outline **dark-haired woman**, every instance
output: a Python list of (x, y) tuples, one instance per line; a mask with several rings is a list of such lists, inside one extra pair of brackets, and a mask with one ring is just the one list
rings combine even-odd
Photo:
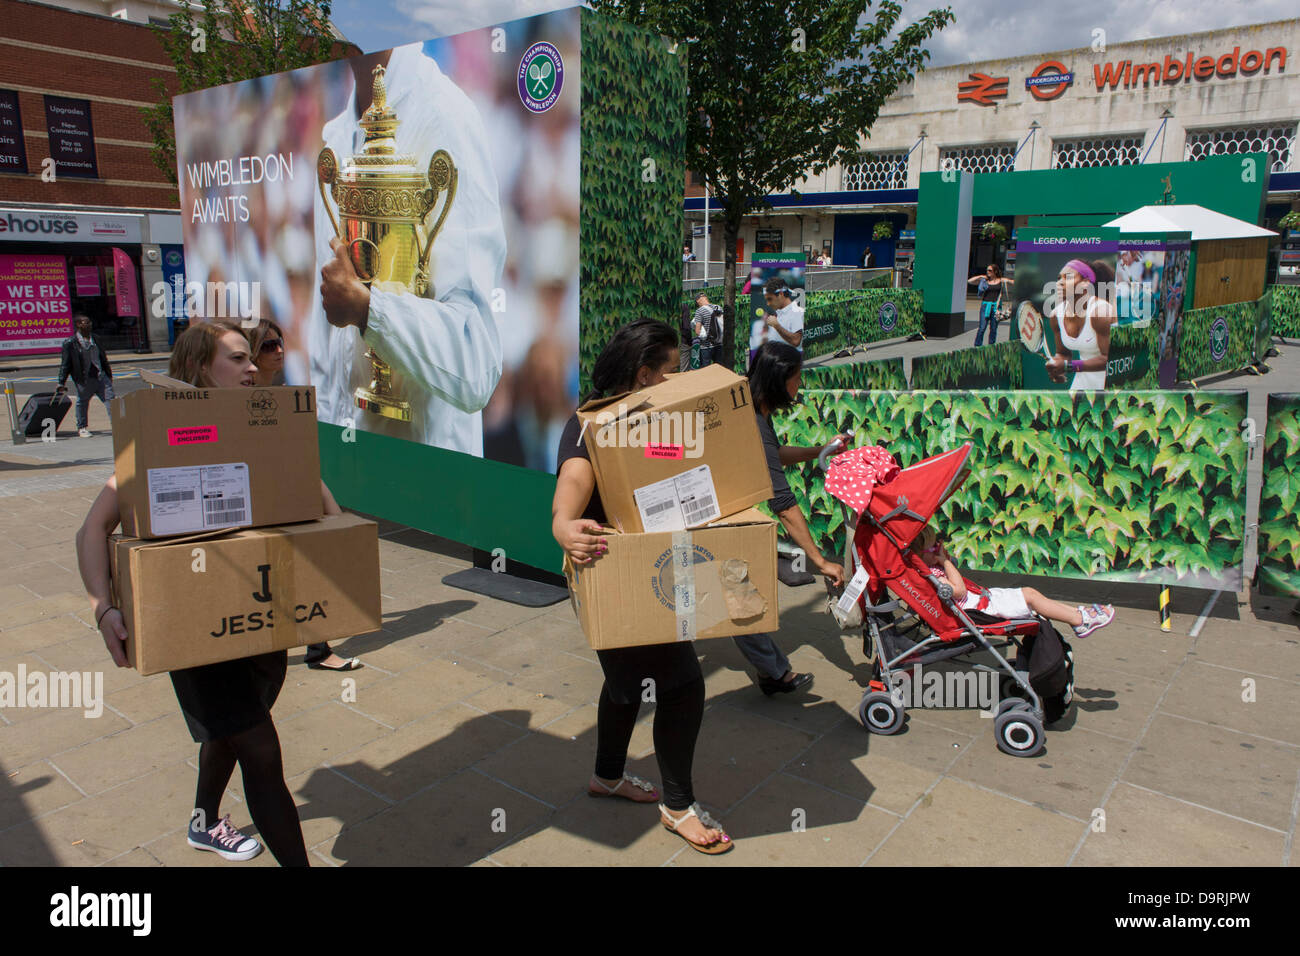
[[(1053, 381), (1063, 381), (1066, 370), (1075, 372), (1069, 391), (1104, 389), (1106, 380), (1111, 327), (1116, 319), (1115, 309), (1107, 299), (1097, 295), (1098, 287), (1113, 288), (1114, 271), (1106, 262), (1099, 260), (1089, 263), (1074, 258), (1062, 268), (1057, 281), (1057, 306), (1053, 312), (1057, 346), (1056, 354), (1045, 364)], [(1081, 358), (1073, 360), (1072, 353), (1077, 351)]]
[[(644, 688), (653, 686), (656, 704), (653, 734), (664, 794), (659, 806), (663, 825), (703, 854), (724, 853), (734, 845), (719, 825), (695, 801), (691, 779), (695, 746), (703, 716), (704, 682), (693, 645), (685, 642), (596, 651), (605, 677), (598, 704), (596, 762), (587, 792), (596, 797), (620, 797), (640, 803), (654, 801), (660, 797), (651, 784), (623, 771)], [(581, 567), (599, 559), (608, 549), (601, 531), (606, 519), (576, 413), (566, 424), (558, 452), (556, 489), (553, 504), (553, 535), (571, 561)], [(598, 356), (593, 372), (594, 390), (587, 399), (642, 388), (662, 382), (679, 364), (679, 338), (676, 330), (664, 323), (646, 318), (620, 328)]]
[[(774, 493), (768, 504), (794, 543), (809, 559), (813, 565), (835, 585), (843, 585), (844, 571), (841, 565), (825, 558), (817, 548), (806, 521), (785, 476), (785, 466), (817, 459), (821, 447), (779, 445), (771, 420), (773, 412), (795, 404), (801, 383), (802, 355), (797, 349), (783, 342), (766, 342), (758, 348), (750, 365), (748, 376)], [(759, 673), (759, 687), (769, 696), (779, 692), (792, 692), (811, 684), (813, 675), (794, 673), (786, 657), (769, 634), (735, 636), (734, 642)], [(835, 436), (847, 445), (852, 436), (844, 435)]]
[(979, 325), (974, 345), (978, 347), (982, 345), (986, 327), (990, 329), (989, 344), (996, 344), (998, 312), (1002, 300), (1010, 291), (1009, 286), (1010, 280), (1003, 277), (999, 266), (991, 263), (983, 276), (976, 275), (968, 278), (968, 284), (979, 283), (979, 291), (981, 298)]

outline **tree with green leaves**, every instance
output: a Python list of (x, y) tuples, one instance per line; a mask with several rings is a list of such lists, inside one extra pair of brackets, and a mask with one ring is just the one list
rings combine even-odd
[[(874, 18), (868, 0), (592, 0), (593, 8), (689, 45), (689, 114), (686, 146), (688, 167), (705, 178), (723, 220), (725, 313), (728, 328), (736, 328), (736, 245), (744, 216), (767, 206), (766, 196), (791, 189), (805, 177), (854, 160), (887, 98), (923, 68), (930, 55), (922, 44), (954, 19), (950, 8), (935, 10), (899, 29), (903, 5), (887, 0), (876, 5)], [(735, 337), (725, 338), (723, 365), (734, 369)]]
[(336, 35), (330, 23), (331, 0), (251, 0), (234, 6), (218, 0), (202, 0), (192, 4), (183, 3), (165, 26), (156, 25), (152, 28), (177, 72), (174, 92), (159, 78), (152, 80), (160, 102), (141, 111), (155, 143), (150, 157), (173, 184), (177, 183), (177, 173), (172, 96), (333, 60), (361, 51)]

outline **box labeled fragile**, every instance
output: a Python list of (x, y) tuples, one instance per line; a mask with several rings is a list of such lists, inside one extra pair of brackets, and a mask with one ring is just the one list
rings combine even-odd
[(141, 390), (114, 399), (110, 407), (114, 446), (114, 467), (123, 532), (129, 537), (156, 538), (240, 527), (271, 526), (320, 518), (323, 514), (315, 388), (279, 386), (262, 388), (161, 388)]
[(588, 565), (578, 566), (566, 558), (565, 572), (575, 613), (592, 648), (607, 649), (775, 631), (778, 627), (776, 523), (753, 508), (698, 529), (671, 532), (607, 533), (608, 551)]
[(720, 517), (735, 514), (771, 497), (773, 492), (748, 380), (716, 364), (702, 369), (667, 376), (667, 381), (635, 392), (594, 400), (580, 407), (578, 413), (601, 499), (609, 522), (623, 533), (681, 530), (710, 523)]

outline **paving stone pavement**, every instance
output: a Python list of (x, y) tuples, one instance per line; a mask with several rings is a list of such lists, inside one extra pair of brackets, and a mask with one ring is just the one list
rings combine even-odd
[[(274, 713), (312, 861), (320, 865), (873, 865), (924, 864), (1145, 865), (1294, 865), (1300, 758), (1300, 631), (1287, 603), (1224, 593), (1195, 639), (1188, 636), (1206, 600), (1202, 592), (1176, 592), (1172, 633), (1160, 632), (1152, 589), (1069, 581), (1034, 583), (1068, 600), (1115, 600), (1116, 623), (1076, 643), (1078, 704), (1047, 736), (1047, 751), (1035, 759), (1014, 759), (996, 750), (990, 721), (971, 710), (913, 710), (897, 737), (868, 736), (855, 712), (868, 675), (859, 638), (840, 636), (820, 607), (821, 587), (782, 588), (780, 642), (796, 668), (817, 676), (811, 694), (770, 700), (758, 691), (731, 640), (699, 644), (708, 697), (695, 765), (696, 794), (738, 841), (732, 854), (706, 859), (660, 828), (655, 808), (584, 796), (593, 759), (600, 670), (567, 605), (523, 609), (445, 586), (441, 578), (470, 564), (466, 547), (381, 521), (383, 630), (335, 646), (367, 666), (348, 676), (307, 670), (297, 650)], [(106, 434), (43, 445), (0, 445), (0, 674), (82, 670), (103, 674), (103, 713), (0, 707), (0, 865), (233, 866), (185, 845), (198, 756), (165, 675), (147, 677), (109, 666), (76, 572), (73, 536), (111, 463), (111, 439)], [(629, 770), (657, 781), (648, 705), (633, 737)], [(254, 833), (236, 773), (223, 805), (238, 826)], [(97, 403), (91, 428), (107, 426)], [(275, 865), (265, 852), (248, 866)]]

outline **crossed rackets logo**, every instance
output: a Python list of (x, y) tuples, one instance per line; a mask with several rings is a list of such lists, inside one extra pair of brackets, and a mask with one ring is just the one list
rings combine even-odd
[(1215, 362), (1222, 361), (1228, 351), (1229, 335), (1229, 330), (1226, 320), (1220, 315), (1214, 321), (1210, 330), (1210, 345), (1211, 355)]
[(518, 90), (522, 102), (527, 109), (536, 113), (543, 112), (551, 108), (558, 98), (563, 82), (563, 63), (558, 51), (552, 44), (542, 41), (531, 45), (521, 58), (518, 74)]

